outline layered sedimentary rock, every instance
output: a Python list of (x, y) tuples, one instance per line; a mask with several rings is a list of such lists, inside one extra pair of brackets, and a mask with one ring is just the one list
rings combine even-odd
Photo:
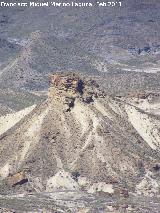
[[(160, 120), (158, 114), (159, 104), (158, 99), (155, 100), (152, 94), (152, 102), (151, 95), (139, 96), (111, 97), (101, 90), (98, 84), (94, 81), (73, 73), (58, 73), (51, 76), (48, 100), (36, 107), (13, 126), (12, 126), (0, 135), (0, 165), (1, 189), (2, 193), (7, 193), (11, 191), (18, 192), (53, 192), (59, 190), (72, 190), (79, 191), (83, 190), (89, 193), (105, 193), (113, 196), (128, 197), (130, 192), (148, 196), (159, 195), (159, 163), (160, 137), (159, 128)], [(147, 181), (150, 181), (150, 187), (146, 188)], [(25, 177), (22, 175), (25, 170)]]

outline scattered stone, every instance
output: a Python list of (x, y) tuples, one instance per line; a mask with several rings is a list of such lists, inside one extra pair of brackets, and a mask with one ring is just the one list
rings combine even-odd
[(111, 194), (115, 193), (114, 192), (113, 185), (111, 184), (107, 184), (104, 182), (98, 182), (100, 183), (95, 183), (88, 189), (88, 193), (92, 193), (91, 194), (98, 192), (103, 192)]
[(77, 182), (72, 178), (70, 173), (68, 172), (63, 171), (65, 170), (61, 170), (52, 177), (48, 179), (46, 187), (46, 191), (49, 192), (56, 191), (54, 190), (60, 189), (77, 190), (79, 189), (79, 186)]

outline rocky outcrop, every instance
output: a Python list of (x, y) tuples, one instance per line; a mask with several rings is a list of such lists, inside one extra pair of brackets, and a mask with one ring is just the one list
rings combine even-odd
[(19, 184), (21, 185), (22, 184), (28, 182), (28, 180), (26, 176), (26, 173), (24, 171), (20, 171), (22, 172), (19, 172), (13, 175), (10, 175), (7, 179), (7, 184), (12, 187)]
[(85, 103), (89, 104), (89, 103), (93, 102), (95, 98), (100, 97), (100, 96), (103, 97), (105, 96), (105, 93), (101, 91), (98, 84), (93, 80), (89, 78), (85, 78), (78, 74), (69, 72), (71, 73), (60, 72), (60, 73), (53, 74), (50, 78), (50, 90), (49, 95), (51, 98), (51, 99), (55, 98), (59, 99), (59, 98), (63, 99), (63, 103), (67, 105), (68, 105), (69, 108), (67, 108), (68, 112), (70, 108), (74, 106), (74, 103), (76, 99), (79, 99)]
[(82, 94), (83, 92), (84, 83), (79, 77), (79, 76), (73, 73), (69, 73), (71, 74), (69, 75), (65, 73), (57, 73), (59, 74), (55, 74), (51, 76), (51, 85), (57, 88), (58, 90), (71, 91), (74, 93), (78, 93)]

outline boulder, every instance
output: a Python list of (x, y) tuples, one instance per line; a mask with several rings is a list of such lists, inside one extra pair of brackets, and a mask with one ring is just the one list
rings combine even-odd
[(22, 172), (19, 172), (15, 174), (8, 177), (7, 182), (8, 185), (13, 187), (14, 186), (18, 184), (22, 185), (23, 184), (27, 182), (28, 182), (28, 180), (24, 171), (20, 171)]

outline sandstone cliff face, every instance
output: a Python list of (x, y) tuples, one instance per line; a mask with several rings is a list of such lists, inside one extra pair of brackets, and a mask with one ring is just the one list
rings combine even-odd
[(81, 100), (81, 101), (89, 104), (89, 103), (94, 101), (94, 99), (99, 97), (101, 96), (105, 96), (103, 92), (99, 89), (99, 85), (93, 80), (89, 79), (88, 80), (84, 80), (82, 76), (80, 79), (80, 76), (74, 73), (64, 73), (59, 73), (52, 75), (50, 78), (50, 87), (49, 94), (50, 100), (52, 100), (56, 98), (59, 99), (63, 100), (63, 103), (69, 106), (68, 110), (71, 109), (69, 108), (74, 106), (75, 99), (76, 100), (77, 99)]
[[(15, 192), (29, 191), (44, 192), (53, 192), (57, 190), (84, 190), (90, 193), (106, 193), (115, 196), (129, 196), (130, 192), (150, 195), (148, 196), (159, 195), (159, 167), (156, 167), (160, 160), (159, 154), (160, 148), (159, 118), (153, 109), (158, 109), (159, 103), (151, 103), (150, 98), (139, 97), (137, 103), (137, 97), (110, 97), (100, 90), (98, 85), (92, 79), (83, 79), (80, 75), (59, 73), (52, 76), (48, 100), (35, 108), (12, 128), (3, 133), (0, 137), (0, 175), (2, 183), (9, 178), (11, 183), (6, 186), (5, 192), (12, 190)], [(150, 183), (152, 190), (145, 192), (145, 190), (143, 182), (148, 180), (145, 175), (150, 174)], [(18, 176), (25, 170), (26, 172), (27, 181), (23, 185), (17, 184), (24, 178)], [(148, 107), (146, 110), (146, 101)]]

